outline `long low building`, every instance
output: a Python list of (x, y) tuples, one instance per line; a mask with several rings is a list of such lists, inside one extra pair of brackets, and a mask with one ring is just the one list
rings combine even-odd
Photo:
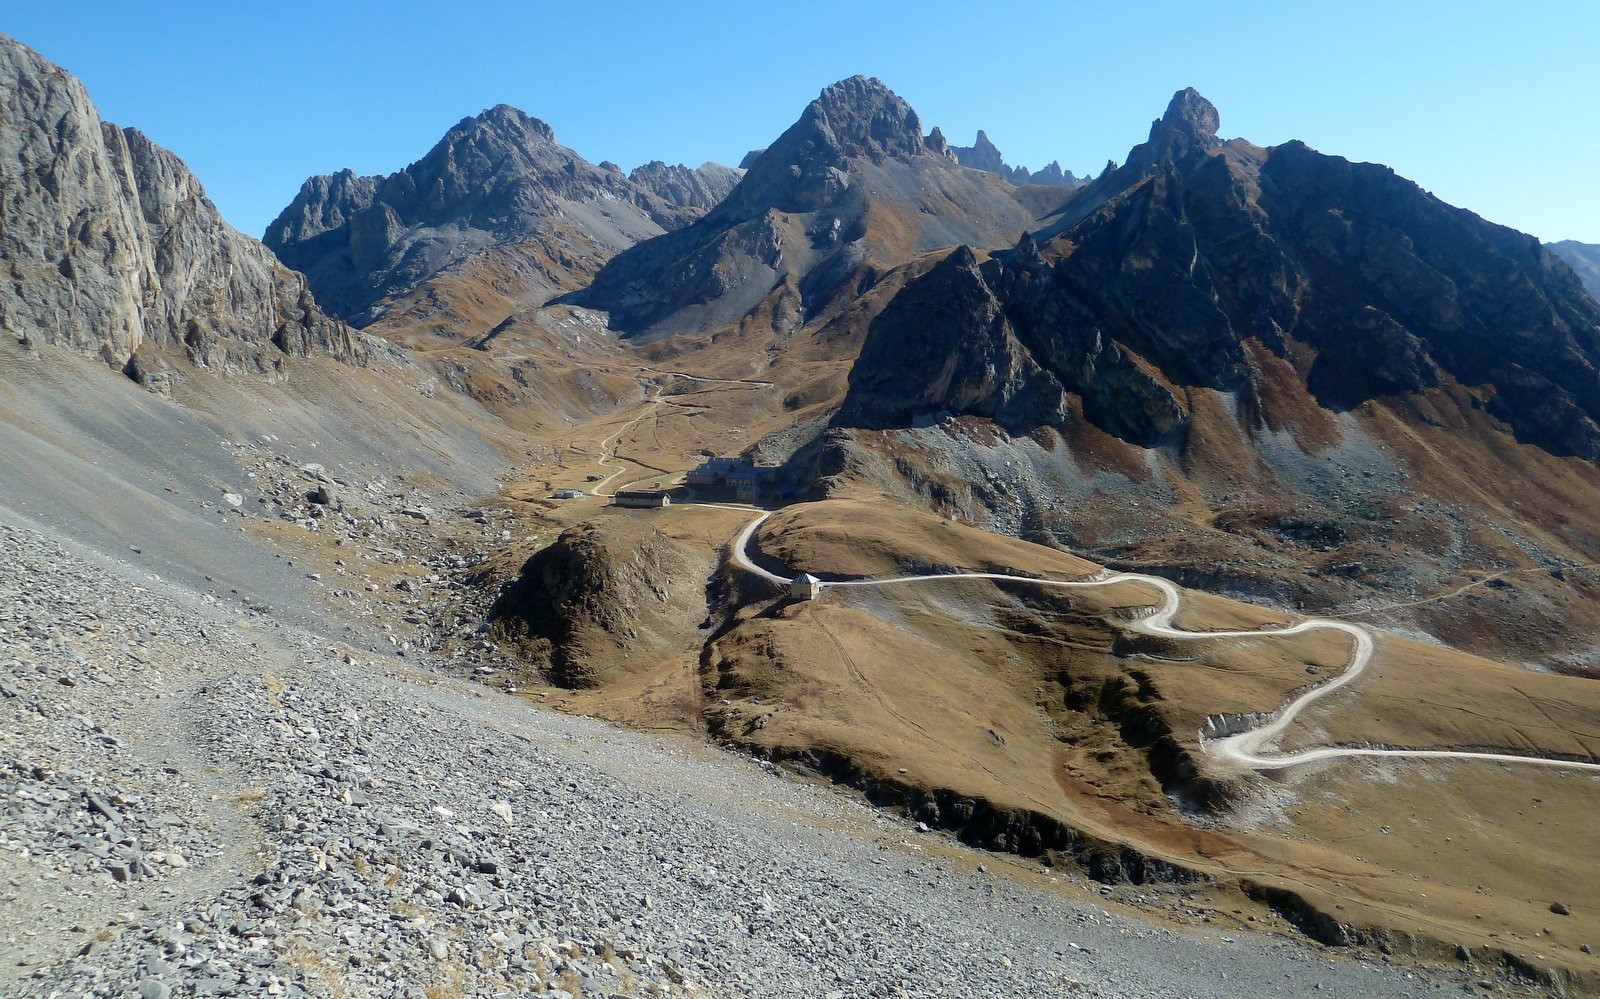
[(736, 499), (742, 502), (758, 503), (764, 495), (774, 491), (782, 471), (780, 467), (757, 465), (749, 456), (725, 457), (710, 456), (686, 474), (685, 480), (688, 485), (715, 488), (725, 487), (732, 490)]
[(670, 496), (665, 490), (624, 490), (616, 493), (613, 499), (613, 505), (621, 507), (644, 508), (658, 508), (670, 505)]

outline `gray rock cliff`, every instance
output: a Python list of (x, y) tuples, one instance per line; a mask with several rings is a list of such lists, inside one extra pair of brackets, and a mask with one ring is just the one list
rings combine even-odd
[(742, 169), (731, 168), (709, 161), (694, 169), (681, 164), (670, 165), (658, 160), (637, 167), (629, 175), (629, 179), (667, 201), (678, 206), (703, 213), (713, 208), (732, 191), (744, 174)]
[(200, 365), (273, 371), (284, 357), (320, 352), (345, 361), (364, 361), (368, 349), (363, 340), (319, 309), (302, 276), (282, 265), (262, 244), (229, 228), (181, 160), (137, 131), (102, 123), (81, 82), (24, 45), (0, 35), (0, 327), (10, 336), (98, 355), (115, 368), (128, 368), (143, 346), (173, 348)]

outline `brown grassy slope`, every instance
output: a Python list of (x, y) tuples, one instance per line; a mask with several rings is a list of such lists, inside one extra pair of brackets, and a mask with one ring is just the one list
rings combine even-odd
[[(1095, 430), (1073, 408), (1064, 427), (1013, 441), (980, 420), (949, 421), (938, 433), (854, 431), (824, 484), (829, 496), (891, 495), (959, 519), (1058, 540), (1117, 566), (1151, 567), (1195, 586), (1321, 611), (1366, 612), (1365, 619), (1401, 629), (1426, 631), (1454, 645), (1494, 657), (1579, 670), (1600, 657), (1600, 470), (1589, 462), (1555, 456), (1512, 438), (1457, 388), (1371, 402), (1345, 415), (1317, 408), (1284, 361), (1265, 357), (1260, 364), (1277, 372), (1257, 397), (1231, 400), (1207, 389), (1187, 393), (1194, 425), (1175, 445), (1145, 451)], [(1030, 468), (1041, 484), (997, 491), (959, 462), (980, 461), (1004, 477), (1008, 468)], [(1505, 579), (1444, 600), (1432, 600), (1493, 574)], [(1082, 483), (1063, 494), (1047, 483), (1052, 474)]]
[[(1132, 586), (1046, 597), (1025, 586), (971, 581), (827, 593), (823, 599), (741, 619), (710, 645), (707, 678), (713, 696), (730, 701), (707, 708), (712, 732), (759, 752), (811, 760), (866, 783), (904, 785), (914, 801), (948, 801), (939, 792), (1051, 817), (1064, 825), (1194, 869), (1290, 888), (1338, 921), (1482, 947), (1519, 948), (1554, 921), (1564, 945), (1552, 961), (1593, 970), (1593, 961), (1573, 948), (1600, 929), (1600, 892), (1558, 871), (1600, 872), (1577, 819), (1600, 798), (1595, 779), (1489, 764), (1337, 764), (1278, 783), (1217, 771), (1198, 749), (1196, 729), (1207, 713), (1272, 709), (1294, 690), (1343, 668), (1349, 645), (1337, 635), (1144, 645), (1119, 641), (1118, 617), (1149, 597)], [(1368, 677), (1307, 716), (1287, 745), (1372, 741), (1414, 746), (1467, 746), (1558, 754), (1589, 751), (1600, 723), (1600, 689), (1588, 682), (1517, 670), (1459, 653), (1386, 638)], [(819, 503), (779, 513), (761, 533), (761, 549), (812, 570), (883, 573), (940, 565), (1080, 575), (1086, 564), (1063, 554), (884, 505)], [(1235, 819), (1196, 826), (1162, 789), (1183, 791), (1183, 760), (1232, 785)], [(1193, 596), (1181, 623), (1190, 628), (1248, 627), (1282, 619), (1280, 614), (1219, 599)], [(1558, 899), (1576, 914), (1558, 918), (1547, 910)]]
[(516, 579), (503, 589), (489, 616), (503, 641), (515, 641), (553, 682), (567, 688), (595, 688), (633, 674), (651, 672), (660, 662), (674, 660), (690, 645), (695, 629), (706, 616), (705, 582), (710, 564), (698, 559), (642, 520), (612, 517), (570, 528), (524, 563)]

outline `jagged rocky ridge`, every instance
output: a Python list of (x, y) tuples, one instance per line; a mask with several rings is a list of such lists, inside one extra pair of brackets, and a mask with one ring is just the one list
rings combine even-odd
[(1007, 165), (1001, 153), (983, 130), (978, 130), (973, 147), (950, 147), (958, 161), (966, 166), (995, 173), (1016, 185), (1035, 185), (1077, 187), (1089, 182), (1060, 167), (1059, 161), (1053, 161), (1037, 172), (1031, 172), (1027, 167)]
[(0, 34), (0, 329), (19, 339), (58, 345), (98, 356), (140, 378), (144, 353), (168, 348), (201, 365), (275, 373), (284, 357), (319, 352), (347, 362), (364, 362), (371, 345), (319, 309), (303, 276), (282, 265), (264, 246), (228, 227), (183, 162), (136, 130), (104, 123), (79, 81), (26, 46)]
[(542, 284), (546, 293), (569, 289), (618, 250), (689, 222), (696, 214), (617, 171), (592, 164), (558, 142), (550, 126), (505, 104), (460, 121), (420, 160), (387, 177), (357, 176), (351, 171), (309, 178), (268, 230), (263, 240), (284, 262), (305, 272), (320, 303), (359, 326), (381, 317), (387, 301), (491, 248), (507, 247), (518, 251), (529, 284)]
[(629, 175), (629, 179), (667, 201), (683, 208), (705, 212), (713, 208), (733, 190), (745, 171), (709, 161), (693, 169), (682, 164), (670, 165), (658, 160), (637, 167)]
[(1189, 89), (1180, 93), (1125, 165), (1104, 174), (1013, 250), (984, 261), (963, 247), (901, 292), (873, 324), (838, 420), (847, 426), (899, 426), (927, 413), (950, 412), (989, 417), (1014, 433), (1062, 423), (1075, 394), (1088, 421), (1129, 442), (1147, 446), (1182, 435), (1188, 422), (1188, 386), (1236, 393), (1248, 414), (1264, 377), (1250, 350), (1253, 343), (1288, 361), (1323, 407), (1341, 410), (1374, 398), (1422, 392), (1453, 380), (1522, 438), (1557, 454), (1600, 458), (1600, 310), (1569, 269), (1532, 238), (1446, 204), (1384, 167), (1317, 153), (1299, 141), (1268, 149), (1217, 139), (1217, 110)]
[(774, 325), (781, 330), (805, 321), (833, 291), (870, 282), (871, 270), (896, 265), (914, 253), (960, 242), (989, 246), (1010, 244), (1033, 216), (1000, 178), (960, 166), (937, 131), (925, 138), (916, 111), (879, 81), (858, 76), (830, 85), (768, 149), (746, 158), (747, 173), (727, 196), (699, 222), (621, 252), (600, 271), (592, 285), (568, 300), (610, 312), (612, 327), (631, 333), (713, 329), (738, 321), (775, 292)]

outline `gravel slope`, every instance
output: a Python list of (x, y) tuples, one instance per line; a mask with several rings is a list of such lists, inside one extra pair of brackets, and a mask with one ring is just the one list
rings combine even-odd
[(536, 710), (491, 691), (330, 646), (310, 633), (195, 594), (21, 526), (0, 524), (0, 994), (15, 995), (424, 995), (1099, 996), (1460, 995), (1461, 984), (1427, 983), (1396, 967), (1331, 959), (1319, 951), (1265, 938), (1229, 939), (1179, 935), (917, 853), (935, 839), (842, 794), (768, 772), (741, 757), (664, 746), (655, 738)]

